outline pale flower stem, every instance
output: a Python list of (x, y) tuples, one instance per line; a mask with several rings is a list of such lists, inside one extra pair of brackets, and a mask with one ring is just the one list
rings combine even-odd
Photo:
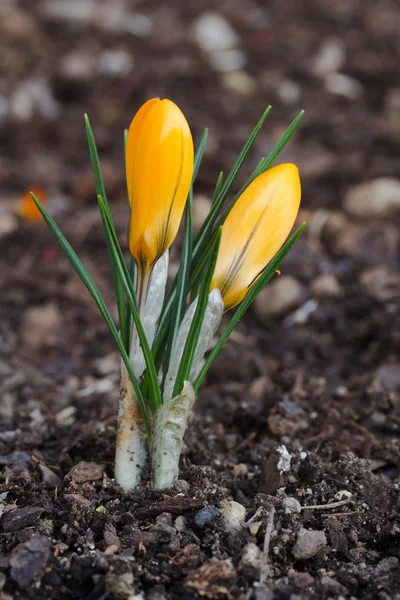
[(120, 397), (120, 403), (117, 430), (115, 465), (115, 475), (116, 481), (124, 490), (131, 490), (139, 485), (142, 471), (146, 462), (147, 454), (147, 440), (145, 427), (137, 398), (130, 378), (124, 365), (122, 363), (121, 368)]
[[(147, 294), (152, 271), (145, 273), (138, 268), (137, 273), (137, 280), (136, 293), (138, 308), (139, 316), (142, 321), (144, 311)], [(134, 350), (137, 344), (139, 343), (137, 329), (134, 323), (132, 327), (132, 332), (130, 350), (130, 361), (132, 362)], [(132, 367), (135, 373), (135, 366), (133, 363)], [(140, 377), (141, 374), (137, 375)]]

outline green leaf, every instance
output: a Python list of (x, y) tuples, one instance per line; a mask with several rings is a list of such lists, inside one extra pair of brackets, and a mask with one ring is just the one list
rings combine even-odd
[(130, 364), (128, 355), (115, 325), (100, 293), (96, 285), (82, 262), (50, 215), (33, 193), (30, 193), (43, 218), (67, 257), (70, 261), (74, 269), (88, 290), (99, 309), (104, 320), (107, 325), (119, 351), (135, 390), (137, 396), (149, 439), (151, 435), (151, 426), (145, 402), (138, 382), (133, 372)]
[(207, 359), (196, 380), (194, 386), (195, 391), (198, 390), (212, 363), (220, 351), (225, 342), (228, 338), (249, 307), (256, 297), (274, 275), (280, 264), (291, 249), (301, 233), (305, 226), (304, 222), (284, 245), (265, 269), (262, 274), (248, 292), (236, 310), (233, 316), (224, 330), (219, 340)]
[(106, 225), (106, 231), (112, 251), (114, 260), (121, 280), (137, 331), (145, 360), (147, 369), (149, 373), (150, 402), (154, 413), (162, 403), (157, 373), (152, 355), (139, 315), (135, 294), (129, 272), (123, 259), (121, 250), (107, 214), (106, 206), (101, 196), (99, 194), (98, 199), (100, 210), (104, 216)]
[(221, 190), (223, 179), (223, 172), (221, 171), (218, 177), (213, 195), (212, 202), (212, 206), (214, 206), (219, 196)]
[(186, 341), (174, 386), (173, 393), (173, 397), (176, 397), (181, 391), (183, 387), (184, 381), (189, 378), (202, 326), (205, 312), (207, 307), (211, 281), (214, 271), (218, 255), (221, 238), (221, 227), (216, 233), (214, 238), (212, 251), (202, 283), (197, 305)]
[(272, 107), (268, 106), (261, 118), (253, 130), (241, 151), (220, 192), (214, 202), (209, 214), (205, 220), (196, 237), (194, 243), (194, 259), (199, 256), (206, 245), (215, 229), (215, 224), (218, 218), (219, 213), (226, 198), (235, 180), (237, 175), (245, 160), (265, 121)]
[(192, 178), (192, 185), (193, 185), (197, 176), (201, 163), (203, 157), (206, 144), (208, 136), (208, 128), (206, 128), (203, 133), (198, 146), (195, 153), (194, 160), (194, 168)]
[(176, 288), (169, 326), (168, 343), (167, 342), (164, 364), (164, 380), (168, 371), (171, 353), (179, 328), (185, 312), (187, 300), (191, 261), (192, 239), (192, 217), (193, 191), (191, 187), (186, 208), (185, 225), (181, 259), (177, 279)]
[[(112, 221), (110, 209), (107, 200), (104, 183), (101, 172), (99, 159), (96, 145), (93, 133), (88, 116), (84, 114), (85, 126), (87, 136), (92, 169), (95, 181), (96, 195), (101, 195), (104, 199), (108, 215)], [(129, 338), (130, 334), (126, 319), (126, 308), (123, 287), (117, 273), (116, 267), (113, 261), (109, 245), (108, 249), (112, 271), (114, 284), (121, 336), (125, 349), (129, 352)], [(103, 216), (102, 216), (103, 226), (105, 228)], [(113, 230), (115, 225), (112, 223)]]
[[(233, 206), (241, 195), (257, 176), (261, 174), (271, 167), (296, 130), (305, 112), (301, 111), (281, 137), (266, 158), (261, 159), (261, 160), (249, 178), (232, 200), (221, 215), (215, 218), (214, 228), (218, 227), (223, 224)], [(198, 255), (200, 248), (196, 245), (193, 252), (193, 265), (195, 266), (198, 260)]]

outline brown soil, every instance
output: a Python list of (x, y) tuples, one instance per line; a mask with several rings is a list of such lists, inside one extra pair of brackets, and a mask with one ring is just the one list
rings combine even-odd
[[(297, 307), (314, 298), (311, 314), (300, 321), (291, 308), (279, 317), (260, 320), (260, 311), (252, 310), (217, 359), (199, 396), (182, 457), (181, 478), (174, 489), (156, 493), (147, 486), (125, 494), (112, 481), (118, 390), (118, 360), (113, 343), (90, 298), (44, 225), (12, 220), (8, 234), (0, 233), (0, 466), (0, 598), (68, 600), (237, 598), (316, 599), (323, 598), (400, 599), (400, 442), (400, 320), (399, 221), (396, 215), (361, 221), (344, 214), (343, 197), (354, 184), (381, 176), (399, 177), (400, 117), (393, 118), (399, 96), (399, 5), (393, 0), (279, 2), (220, 2), (217, 9), (237, 31), (248, 61), (245, 69), (255, 84), (234, 92), (226, 76), (215, 71), (195, 42), (191, 26), (203, 12), (216, 8), (210, 2), (126, 2), (125, 10), (148, 16), (154, 29), (144, 38), (111, 26), (119, 3), (97, 1), (96, 19), (52, 17), (50, 7), (68, 3), (19, 1), (0, 6), (0, 98), (7, 99), (7, 116), (0, 117), (0, 182), (2, 215), (12, 216), (15, 201), (28, 187), (41, 186), (47, 192), (49, 208), (87, 265), (110, 306), (113, 302), (106, 250), (95, 202), (82, 118), (88, 111), (99, 145), (106, 184), (121, 241), (125, 239), (127, 213), (123, 175), (122, 131), (142, 101), (153, 95), (172, 97), (185, 110), (197, 140), (206, 125), (210, 128), (210, 143), (198, 179), (197, 193), (210, 194), (220, 168), (226, 172), (267, 102), (275, 107), (250, 156), (247, 172), (263, 157), (300, 107), (307, 109), (304, 123), (283, 156), (300, 164), (304, 188), (303, 213), (309, 228), (281, 269), (285, 275), (293, 275), (302, 285)], [(342, 41), (346, 59), (339, 70), (359, 83), (357, 100), (330, 92), (312, 69), (322, 44), (332, 37)], [(107, 50), (123, 50), (134, 59), (129, 69), (119, 77), (89, 67), (83, 79), (67, 70), (65, 63), (70, 54), (97, 60)], [(39, 81), (48, 88), (50, 105), (43, 100), (25, 115), (18, 101), (19, 86)], [(314, 280), (324, 272), (334, 275), (340, 285), (337, 295), (317, 294)], [(245, 523), (231, 530), (225, 500), (234, 500), (245, 508)], [(290, 468), (280, 472), (282, 445), (291, 455)], [(287, 99), (287, 79), (298, 89), (298, 99)], [(266, 537), (270, 551), (262, 553)]]

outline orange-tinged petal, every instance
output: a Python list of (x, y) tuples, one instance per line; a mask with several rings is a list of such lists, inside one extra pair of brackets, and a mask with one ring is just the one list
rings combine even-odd
[(257, 177), (242, 194), (233, 207), (223, 225), (219, 255), (210, 289), (219, 288), (223, 297), (226, 311), (239, 304), (263, 270), (283, 245), (293, 226), (299, 209), (301, 193), (300, 181), (297, 167), (292, 164), (283, 164), (269, 170)]
[(174, 103), (168, 100), (155, 102), (144, 116), (140, 126), (133, 162), (131, 197), (131, 217), (129, 227), (129, 245), (131, 253), (142, 271), (149, 271), (154, 263), (171, 245), (177, 233), (189, 190), (193, 171), (194, 154), (192, 137), (185, 116)]
[(34, 188), (29, 190), (24, 193), (19, 202), (17, 210), (18, 214), (25, 220), (31, 222), (37, 222), (42, 220), (41, 214), (30, 194), (30, 191), (32, 191), (41, 203), (44, 204), (45, 202), (45, 196), (43, 190), (40, 188)]
[(137, 151), (138, 141), (143, 124), (152, 108), (158, 103), (162, 101), (158, 98), (154, 98), (149, 100), (144, 104), (140, 108), (132, 121), (128, 131), (125, 154), (126, 154), (126, 175), (129, 201), (132, 203), (133, 177), (134, 163)]

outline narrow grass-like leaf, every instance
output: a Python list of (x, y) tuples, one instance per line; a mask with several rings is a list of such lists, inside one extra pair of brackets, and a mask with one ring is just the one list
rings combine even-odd
[(198, 146), (195, 153), (194, 160), (194, 167), (192, 177), (192, 187), (197, 176), (204, 153), (205, 148), (208, 136), (208, 128), (206, 128), (203, 133)]
[(230, 172), (208, 215), (198, 233), (194, 242), (194, 252), (198, 256), (204, 248), (215, 229), (215, 224), (223, 204), (235, 180), (238, 173), (262, 127), (271, 109), (269, 105), (253, 130), (241, 151)]
[[(223, 224), (233, 206), (244, 191), (252, 182), (255, 178), (270, 168), (292, 136), (297, 128), (305, 112), (301, 111), (294, 120), (275, 145), (271, 152), (267, 156), (261, 160), (251, 175), (239, 191), (231, 201), (220, 216), (216, 218), (214, 228), (218, 227)], [(198, 258), (200, 248), (196, 245), (193, 252), (193, 265), (196, 265)]]
[(135, 390), (140, 406), (146, 429), (147, 434), (150, 439), (151, 429), (150, 421), (144, 399), (138, 382), (132, 370), (128, 356), (117, 329), (97, 287), (86, 268), (61, 231), (53, 219), (33, 193), (30, 193), (43, 218), (67, 257), (71, 263), (74, 269), (88, 290), (99, 309), (104, 320), (107, 325), (119, 351)]
[[(104, 199), (107, 211), (112, 222), (110, 209), (107, 200), (104, 183), (102, 176), (97, 149), (93, 133), (88, 116), (85, 113), (84, 118), (90, 156), (95, 183), (96, 195), (101, 195)], [(112, 258), (111, 250), (108, 245), (108, 249), (113, 277), (119, 321), (121, 336), (125, 349), (129, 351), (129, 329), (126, 320), (126, 306), (124, 293), (122, 284), (118, 276), (116, 268)], [(102, 218), (104, 228), (104, 219)], [(112, 225), (115, 230), (114, 224)]]
[(135, 295), (129, 273), (122, 256), (122, 253), (108, 217), (105, 204), (101, 196), (98, 196), (98, 200), (100, 209), (105, 218), (107, 234), (110, 243), (118, 273), (123, 285), (128, 303), (130, 307), (141, 345), (146, 364), (146, 367), (149, 373), (150, 402), (154, 413), (162, 403), (158, 381), (158, 377), (153, 358), (139, 315)]
[(214, 191), (213, 195), (212, 202), (211, 206), (214, 206), (216, 201), (218, 198), (221, 190), (223, 179), (223, 174), (222, 170), (219, 174)]
[(185, 312), (187, 300), (191, 261), (192, 239), (192, 221), (193, 191), (191, 187), (189, 194), (188, 202), (186, 206), (185, 225), (184, 235), (182, 249), (182, 254), (177, 279), (176, 290), (171, 315), (168, 338), (164, 362), (164, 380), (168, 371), (171, 353), (178, 331), (181, 322)]
[(183, 387), (184, 381), (188, 379), (192, 366), (207, 305), (211, 281), (214, 271), (218, 255), (221, 238), (222, 227), (216, 233), (213, 242), (213, 248), (202, 283), (196, 308), (186, 341), (174, 386), (172, 397), (176, 397), (181, 391)]
[(222, 347), (255, 298), (274, 275), (280, 264), (295, 243), (305, 226), (304, 222), (285, 244), (270, 263), (239, 305), (230, 321), (224, 330), (219, 340), (207, 359), (200, 372), (195, 382), (194, 387), (195, 391), (197, 391), (208, 371), (212, 363), (220, 351)]

